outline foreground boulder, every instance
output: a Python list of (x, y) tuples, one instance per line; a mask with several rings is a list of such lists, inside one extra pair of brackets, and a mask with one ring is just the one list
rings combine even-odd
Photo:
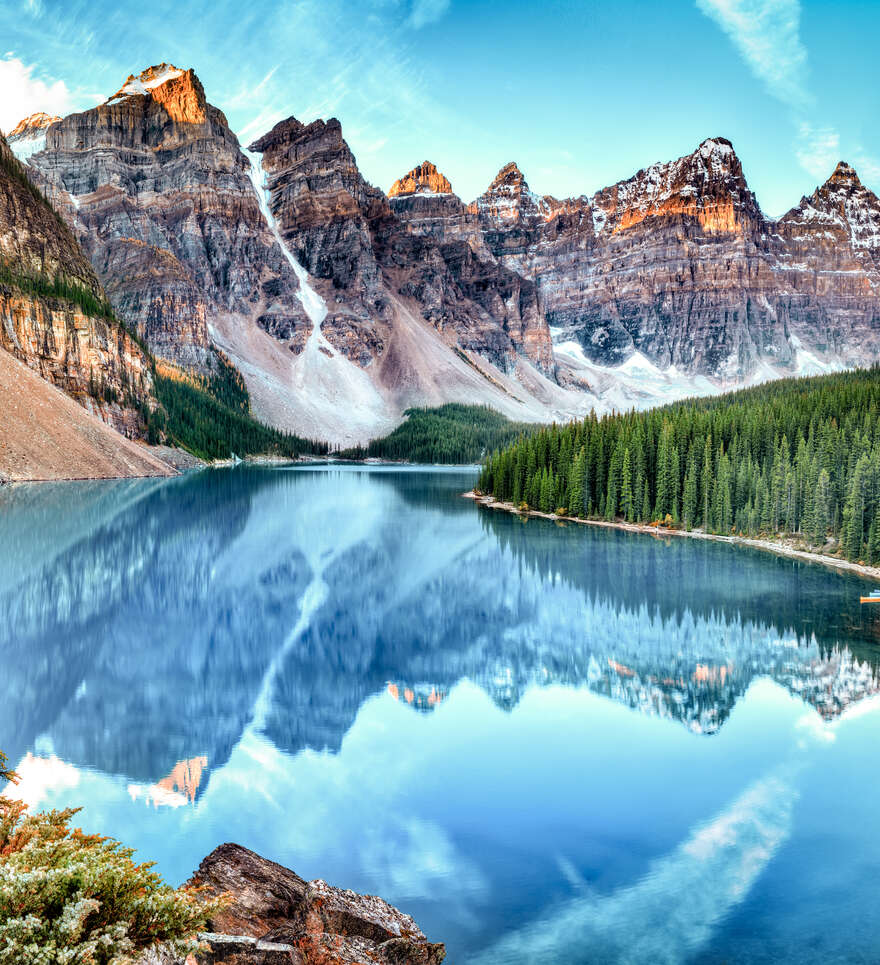
[[(445, 959), (445, 945), (428, 941), (413, 919), (379, 898), (336, 888), (320, 880), (306, 882), (295, 873), (236, 844), (223, 844), (205, 858), (189, 884), (204, 886), (207, 895), (231, 894), (233, 903), (210, 922), (211, 932), (201, 936), (210, 950), (197, 955), (198, 965), (358, 965), (439, 965)], [(176, 960), (155, 952), (144, 960), (144, 965), (183, 965)]]

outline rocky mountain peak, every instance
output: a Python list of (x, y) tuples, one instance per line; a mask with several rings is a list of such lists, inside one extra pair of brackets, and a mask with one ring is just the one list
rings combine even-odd
[(469, 206), (469, 210), (484, 217), (504, 223), (518, 223), (542, 220), (547, 206), (545, 201), (531, 191), (523, 173), (515, 162), (509, 162), (501, 168), (485, 193)]
[(857, 187), (861, 187), (861, 182), (856, 171), (851, 165), (844, 161), (840, 161), (832, 174), (826, 183), (828, 185), (843, 185)]
[(529, 192), (529, 187), (523, 174), (515, 162), (509, 162), (502, 167), (489, 186), (487, 193), (506, 191), (512, 189), (521, 192)]
[(14, 139), (26, 137), (35, 133), (45, 131), (51, 124), (61, 120), (61, 117), (56, 115), (50, 115), (44, 112), (37, 112), (21, 120), (9, 134), (7, 141), (10, 142)]
[(185, 71), (167, 63), (163, 63), (146, 68), (139, 75), (130, 74), (120, 89), (107, 102), (112, 102), (130, 96), (145, 96), (151, 91), (167, 83), (184, 75)]
[(450, 182), (437, 168), (435, 164), (427, 160), (418, 165), (403, 177), (394, 182), (388, 193), (389, 198), (417, 194), (452, 194), (452, 187)]
[(704, 140), (696, 150), (673, 161), (657, 163), (638, 172), (631, 178), (598, 192), (593, 199), (597, 220), (597, 230), (622, 231), (634, 227), (649, 218), (683, 216), (696, 219), (704, 230), (710, 233), (741, 234), (747, 223), (761, 217), (757, 204), (745, 181), (740, 162), (730, 141), (725, 138), (716, 137)]
[(802, 241), (816, 232), (832, 232), (843, 243), (848, 243), (857, 254), (866, 250), (874, 252), (880, 251), (880, 199), (861, 182), (854, 168), (842, 160), (826, 182), (815, 190), (811, 196), (802, 198), (800, 204), (781, 218), (777, 224), (797, 240)]
[[(142, 98), (161, 106), (172, 121), (179, 124), (203, 124), (207, 118), (207, 103), (205, 93), (201, 83), (193, 70), (178, 68), (169, 64), (163, 63), (148, 68), (137, 75), (130, 75), (120, 89), (106, 102), (105, 106), (123, 104)], [(225, 126), (226, 120), (219, 110), (213, 111)]]
[(265, 153), (271, 148), (282, 148), (299, 139), (302, 133), (306, 130), (306, 126), (294, 117), (292, 116), (277, 123), (267, 133), (250, 144), (248, 150), (257, 153)]
[(699, 146), (698, 151), (705, 157), (713, 155), (723, 158), (735, 157), (736, 153), (732, 143), (729, 139), (722, 137), (712, 137), (704, 140)]
[(12, 151), (22, 162), (34, 154), (45, 149), (46, 143), (46, 132), (51, 125), (61, 120), (60, 116), (53, 116), (40, 111), (21, 120), (9, 135), (7, 143)]

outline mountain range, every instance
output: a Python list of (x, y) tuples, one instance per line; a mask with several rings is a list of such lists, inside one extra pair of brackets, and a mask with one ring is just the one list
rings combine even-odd
[[(364, 179), (336, 118), (304, 124), (291, 116), (243, 147), (193, 71), (162, 64), (131, 76), (105, 104), (62, 118), (36, 113), (9, 133), (8, 144), (62, 220), (49, 234), (65, 231), (71, 274), (109, 303), (126, 328), (138, 333), (156, 356), (208, 375), (223, 353), (243, 374), (256, 418), (283, 429), (343, 446), (364, 441), (393, 429), (409, 406), (458, 401), (485, 403), (519, 421), (549, 421), (659, 403), (775, 378), (867, 364), (880, 357), (880, 201), (842, 161), (826, 182), (779, 219), (763, 214), (730, 141), (708, 138), (687, 156), (652, 166), (591, 196), (563, 199), (534, 194), (516, 164), (506, 164), (479, 198), (465, 204), (436, 165), (426, 160), (396, 181), (387, 194)], [(34, 335), (13, 350), (19, 359), (66, 390), (75, 389), (74, 367), (46, 344), (51, 321), (32, 312)], [(20, 260), (23, 242), (50, 224), (42, 208), (39, 218), (0, 215), (0, 254)], [(96, 414), (136, 434), (136, 421), (100, 405)], [(9, 333), (13, 309), (0, 286), (0, 314)]]

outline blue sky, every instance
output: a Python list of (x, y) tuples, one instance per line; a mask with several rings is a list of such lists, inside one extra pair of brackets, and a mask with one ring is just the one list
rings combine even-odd
[(535, 191), (561, 196), (590, 193), (649, 164), (688, 153), (705, 137), (723, 135), (732, 139), (764, 211), (779, 215), (825, 179), (841, 158), (855, 165), (866, 184), (880, 192), (880, 75), (874, 50), (880, 31), (880, 4), (875, 0), (679, 0), (605, 3), (510, 0), (220, 0), (187, 2), (112, 0), (0, 0), (0, 129), (9, 130), (20, 117), (39, 109), (63, 113), (92, 106), (115, 92), (129, 74), (162, 60), (197, 70), (211, 102), (225, 111), (233, 128), (246, 142), (291, 113), (303, 121), (336, 115), (366, 177), (384, 189), (422, 159), (434, 160), (466, 201), (481, 193), (502, 164), (516, 159)]

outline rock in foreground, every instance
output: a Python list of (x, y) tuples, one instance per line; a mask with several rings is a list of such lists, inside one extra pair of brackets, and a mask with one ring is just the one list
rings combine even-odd
[[(293, 872), (236, 844), (223, 844), (205, 858), (190, 883), (203, 886), (210, 895), (230, 894), (234, 902), (210, 923), (213, 932), (202, 937), (211, 950), (196, 957), (199, 965), (348, 965), (439, 965), (445, 959), (445, 945), (429, 942), (414, 920), (380, 898), (333, 887), (320, 880), (307, 882)], [(146, 958), (144, 965), (183, 965), (175, 960), (154, 956)]]

